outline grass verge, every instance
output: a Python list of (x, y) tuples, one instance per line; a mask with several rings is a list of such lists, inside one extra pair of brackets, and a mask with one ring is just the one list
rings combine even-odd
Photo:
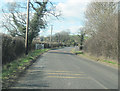
[(71, 52), (75, 54), (84, 58), (90, 59), (94, 61), (98, 61), (107, 65), (112, 66), (118, 68), (116, 67), (120, 67), (120, 63), (119, 65), (118, 62), (114, 60), (108, 59), (104, 57), (98, 57), (91, 55), (87, 53), (85, 53), (81, 51), (75, 51), (74, 47)]
[(77, 51), (73, 52), (77, 55), (79, 54), (83, 54), (83, 52), (81, 51)]
[(43, 53), (49, 50), (50, 49), (39, 49), (41, 50), (36, 50), (32, 51), (26, 56), (25, 56), (13, 61), (12, 62), (7, 64), (2, 67), (2, 85), (3, 87), (1, 88), (8, 88), (14, 84), (17, 79), (22, 73), (23, 72), (34, 62), (35, 62), (36, 59)]

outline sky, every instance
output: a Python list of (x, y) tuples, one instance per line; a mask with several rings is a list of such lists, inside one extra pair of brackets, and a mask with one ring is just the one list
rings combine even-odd
[[(52, 2), (56, 4), (57, 11), (58, 10), (60, 10), (62, 14), (59, 18), (59, 20), (55, 18), (49, 18), (49, 22), (48, 26), (49, 25), (46, 29), (41, 31), (40, 34), (40, 36), (46, 36), (50, 35), (51, 31), (50, 28), (52, 24), (53, 26), (53, 34), (60, 32), (64, 30), (64, 31), (68, 31), (72, 34), (77, 34), (78, 30), (82, 27), (84, 26), (85, 22), (85, 17), (84, 13), (87, 7), (87, 4), (91, 1), (89, 0), (51, 0)], [(2, 0), (1, 2), (0, 9), (4, 7), (5, 9), (5, 4), (8, 2), (12, 2), (17, 1), (22, 2), (26, 2), (27, 0)], [(4, 33), (6, 32), (5, 29), (1, 28), (0, 27), (0, 32), (4, 32)], [(1, 15), (2, 13), (0, 13), (0, 17), (2, 17), (2, 15)]]
[[(58, 0), (56, 7), (59, 11), (60, 9), (62, 14), (59, 20), (56, 20), (58, 19), (52, 21), (51, 25), (53, 25), (53, 34), (56, 33), (57, 33), (64, 30), (64, 31), (68, 31), (72, 34), (77, 34), (79, 28), (84, 26), (85, 21), (85, 17), (84, 13), (86, 9), (87, 5), (89, 2), (87, 0), (83, 2), (83, 0)], [(43, 35), (47, 33), (49, 35), (51, 31), (50, 28), (51, 27), (48, 27), (48, 31), (41, 31), (41, 35)]]

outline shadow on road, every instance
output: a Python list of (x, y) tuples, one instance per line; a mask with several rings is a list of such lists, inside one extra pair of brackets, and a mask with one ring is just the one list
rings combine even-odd
[(73, 55), (76, 55), (71, 53), (65, 52), (48, 52), (50, 53), (61, 54)]
[(35, 66), (31, 66), (28, 70), (24, 71), (20, 76), (17, 82), (15, 83), (17, 84), (12, 84), (14, 85), (10, 88), (13, 89), (26, 89), (29, 88), (27, 89), (36, 88), (45, 87), (49, 87), (49, 83), (47, 82), (45, 78), (46, 76), (45, 72), (43, 71), (44, 67), (45, 66), (41, 66), (42, 64), (39, 66), (40, 65)]

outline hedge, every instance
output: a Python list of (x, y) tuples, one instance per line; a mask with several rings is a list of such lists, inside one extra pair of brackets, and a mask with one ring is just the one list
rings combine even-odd
[[(9, 63), (14, 60), (18, 58), (19, 57), (24, 54), (25, 50), (25, 43), (23, 38), (21, 37), (16, 36), (18, 37), (11, 37), (11, 36), (6, 34), (2, 34), (2, 63), (3, 65)], [(30, 51), (31, 50), (35, 50), (35, 44), (42, 44), (40, 43), (44, 44), (45, 49), (46, 48), (50, 48), (50, 47), (49, 43), (42, 42), (36, 41), (35, 40), (32, 42), (31, 49), (28, 50)], [(52, 44), (52, 48), (59, 47), (60, 46), (64, 46), (62, 45), (64, 44), (55, 42), (53, 43)]]
[(25, 50), (24, 43), (24, 39), (20, 37), (14, 37), (14, 38), (8, 35), (4, 34), (2, 34), (2, 64), (4, 64), (8, 63), (12, 61), (23, 54)]

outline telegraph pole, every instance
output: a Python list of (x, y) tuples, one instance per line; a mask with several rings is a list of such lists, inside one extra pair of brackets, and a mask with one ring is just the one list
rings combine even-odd
[(27, 56), (28, 52), (28, 36), (29, 24), (29, 4), (30, 0), (27, 0), (27, 18), (26, 31), (25, 44), (25, 53)]
[(50, 45), (52, 48), (52, 35), (53, 25), (51, 25), (51, 32), (50, 41)]

